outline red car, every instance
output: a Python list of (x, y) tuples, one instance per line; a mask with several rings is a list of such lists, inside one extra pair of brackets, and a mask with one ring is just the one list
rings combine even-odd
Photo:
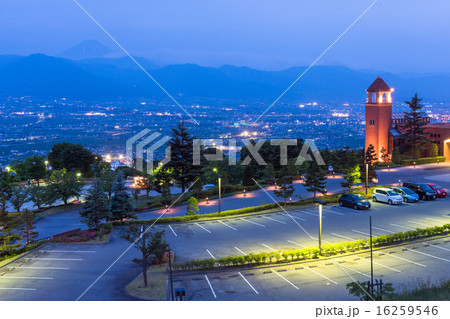
[(445, 198), (447, 196), (448, 192), (447, 190), (436, 184), (432, 183), (424, 183), (427, 185), (435, 191), (436, 191), (438, 199), (439, 198)]

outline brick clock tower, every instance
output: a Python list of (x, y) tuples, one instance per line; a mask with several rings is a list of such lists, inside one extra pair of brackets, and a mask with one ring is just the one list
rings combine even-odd
[(393, 91), (385, 82), (381, 77), (378, 77), (370, 86), (366, 91), (367, 93), (367, 101), (365, 105), (365, 151), (371, 143), (374, 146), (377, 158), (380, 160), (381, 150), (383, 147), (387, 150), (389, 154), (392, 154), (392, 150), (389, 144), (389, 131), (392, 127), (392, 99), (391, 94)]

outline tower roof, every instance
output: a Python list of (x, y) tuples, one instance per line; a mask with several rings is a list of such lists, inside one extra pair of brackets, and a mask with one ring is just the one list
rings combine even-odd
[(367, 90), (367, 92), (382, 92), (391, 91), (391, 89), (386, 83), (379, 75), (376, 80), (371, 84)]

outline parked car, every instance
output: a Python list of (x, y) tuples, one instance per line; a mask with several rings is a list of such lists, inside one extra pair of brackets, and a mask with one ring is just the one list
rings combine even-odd
[(445, 198), (447, 196), (448, 192), (445, 188), (443, 188), (440, 186), (436, 184), (432, 183), (426, 183), (424, 184), (428, 186), (432, 189), (437, 193), (437, 197), (440, 198)]
[(340, 197), (339, 202), (340, 206), (345, 207), (343, 206), (350, 207), (356, 210), (361, 209), (369, 209), (371, 206), (370, 202), (363, 197), (363, 196), (356, 194), (344, 194)]
[(373, 193), (373, 202), (378, 202), (376, 201), (388, 203), (389, 205), (398, 204), (402, 204), (403, 202), (403, 197), (395, 192), (394, 190), (386, 188), (376, 188)]
[(216, 186), (213, 184), (207, 184), (203, 186), (203, 191), (209, 190), (210, 189)]
[(395, 192), (402, 196), (405, 203), (416, 202), (420, 201), (419, 200), (419, 195), (414, 192), (408, 188), (404, 187), (391, 187)]
[(437, 193), (429, 186), (423, 183), (404, 182), (402, 187), (406, 187), (410, 189), (419, 195), (420, 200), (433, 200), (437, 198)]

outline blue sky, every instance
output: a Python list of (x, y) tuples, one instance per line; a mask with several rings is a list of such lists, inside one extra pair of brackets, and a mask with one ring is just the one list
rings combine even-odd
[[(279, 1), (255, 0), (198, 0), (194, 1), (178, 0), (78, 0), (127, 50), (136, 55), (143, 56), (160, 63), (195, 63), (207, 66), (217, 66), (225, 64), (245, 65), (262, 69), (280, 69), (297, 65), (308, 65), (352, 23), (374, 0), (284, 0)], [(318, 64), (344, 65), (359, 69), (376, 69), (397, 72), (450, 72), (450, 61), (447, 56), (450, 49), (450, 0), (380, 0), (327, 54)], [(84, 40), (92, 39), (97, 40), (120, 54), (116, 46), (76, 5), (72, 0), (2, 0), (0, 15), (0, 54), (21, 54), (42, 53), (55, 55)]]

